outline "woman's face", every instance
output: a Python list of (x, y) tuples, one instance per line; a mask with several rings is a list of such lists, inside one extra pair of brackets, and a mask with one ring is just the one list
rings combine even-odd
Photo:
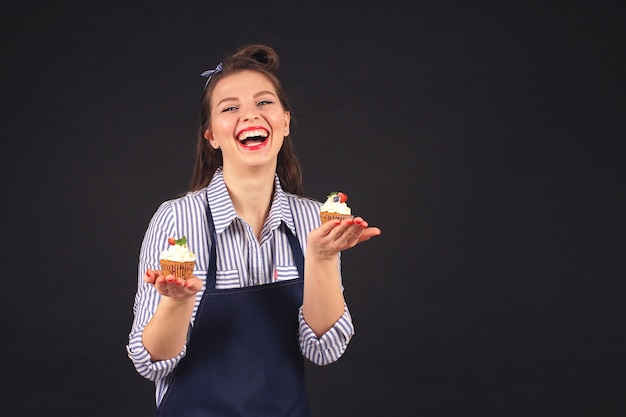
[(220, 78), (214, 89), (211, 104), (211, 123), (209, 128), (204, 132), (204, 136), (214, 148), (221, 149), (225, 168), (230, 165), (234, 168), (252, 168), (268, 166), (275, 168), (278, 153), (282, 146), (284, 138), (289, 134), (290, 114), (282, 106), (272, 83), (261, 73), (249, 69)]

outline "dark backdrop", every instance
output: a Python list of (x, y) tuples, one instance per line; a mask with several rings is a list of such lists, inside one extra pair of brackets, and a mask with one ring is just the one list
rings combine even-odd
[(242, 43), (261, 42), (274, 46), (282, 58), (282, 76), (295, 108), (293, 136), (304, 167), (306, 193), (321, 200), (333, 189), (348, 192), (353, 210), (384, 230), (381, 237), (344, 254), (344, 286), (358, 332), (341, 362), (323, 368), (307, 367), (314, 416), (623, 416), (626, 412), (624, 308), (624, 218), (625, 2), (550, 1), (494, 2), (430, 1), (339, 4), (249, 1), (213, 2), (68, 2), (52, 2), (23, 2), (2, 6), (1, 127), (4, 188), (3, 209), (3, 416), (152, 416), (153, 385), (136, 374), (124, 350), (131, 323), (138, 250), (148, 221), (158, 204), (186, 189), (193, 159), (199, 98), (204, 81), (199, 74)]

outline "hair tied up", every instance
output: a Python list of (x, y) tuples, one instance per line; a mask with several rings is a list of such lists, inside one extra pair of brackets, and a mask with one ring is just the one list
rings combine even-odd
[(202, 77), (207, 77), (207, 80), (204, 87), (206, 89), (210, 81), (212, 76), (222, 70), (222, 63), (220, 62), (216, 67), (215, 69), (211, 70), (207, 70), (202, 73), (201, 74)]

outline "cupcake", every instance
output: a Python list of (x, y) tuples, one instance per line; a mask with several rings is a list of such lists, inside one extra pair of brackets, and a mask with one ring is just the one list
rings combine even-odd
[(187, 241), (185, 236), (179, 239), (168, 238), (169, 247), (160, 253), (160, 264), (164, 274), (167, 275), (173, 275), (180, 278), (187, 279), (192, 277), (196, 258), (195, 254), (190, 251), (187, 245)]
[(353, 218), (351, 210), (346, 203), (348, 196), (341, 192), (333, 192), (328, 195), (326, 200), (320, 208), (320, 217), (322, 224), (330, 220), (336, 219), (341, 221), (348, 218)]

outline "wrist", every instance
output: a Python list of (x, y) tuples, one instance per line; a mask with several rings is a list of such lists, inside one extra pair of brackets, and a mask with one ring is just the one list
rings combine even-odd
[(311, 263), (324, 264), (326, 263), (335, 265), (338, 260), (338, 252), (333, 252), (315, 251), (307, 248), (305, 255), (305, 261)]
[(195, 301), (195, 294), (188, 294), (190, 295), (178, 296), (174, 297), (170, 296), (162, 296), (159, 304), (161, 305), (163, 309), (166, 309), (170, 311), (182, 310), (186, 310), (194, 305)]

